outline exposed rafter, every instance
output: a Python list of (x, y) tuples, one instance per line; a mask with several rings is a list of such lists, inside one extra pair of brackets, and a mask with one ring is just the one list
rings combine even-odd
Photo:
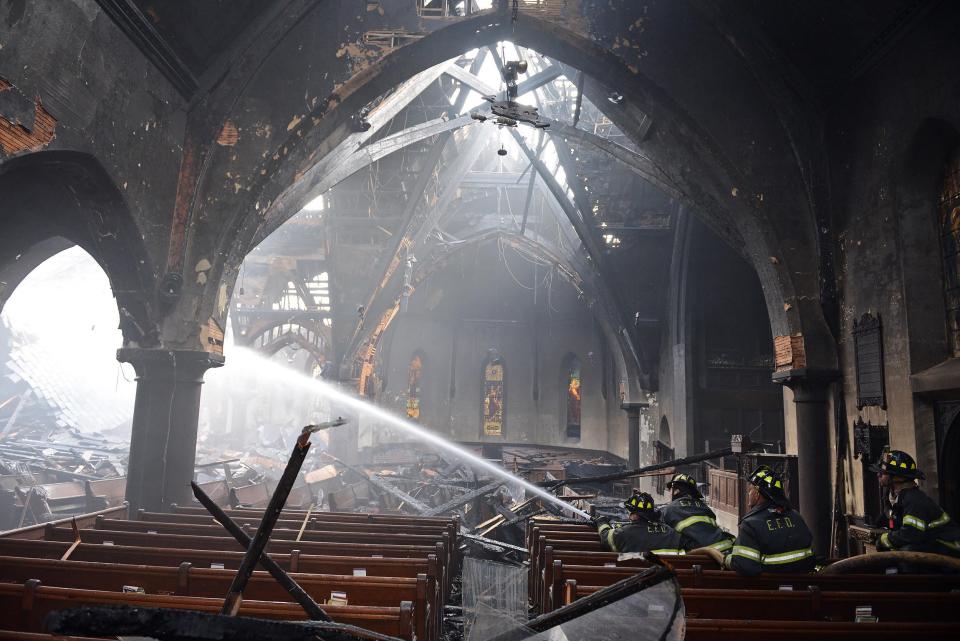
[[(313, 195), (323, 193), (335, 184), (328, 177), (335, 175), (338, 167), (344, 164), (406, 107), (441, 76), (454, 62), (446, 61), (418, 74), (400, 86), (367, 115), (366, 122), (370, 126), (364, 131), (357, 131), (349, 135), (334, 149), (305, 171), (298, 181), (270, 206), (265, 219), (264, 228), (259, 235), (260, 240), (268, 235), (286, 219), (283, 213), (289, 213), (289, 209), (302, 205)], [(338, 181), (347, 176), (341, 174)]]
[[(499, 89), (488, 84), (475, 74), (457, 65), (448, 68), (446, 73), (482, 95), (496, 95), (500, 93)], [(557, 65), (552, 65), (517, 85), (518, 97), (531, 92), (555, 80), (563, 74), (562, 68)]]
[[(365, 309), (367, 314), (379, 314), (388, 291), (394, 291), (390, 284), (397, 274), (404, 255), (414, 255), (423, 244), (425, 238), (435, 227), (439, 218), (448, 207), (470, 165), (475, 159), (476, 149), (483, 135), (474, 135), (467, 144), (466, 149), (460, 150), (454, 162), (444, 173), (444, 188), (436, 202), (426, 213), (421, 222), (408, 217), (403, 227), (404, 233), (399, 239), (391, 256), (387, 268), (368, 299)], [(344, 363), (349, 362), (357, 353), (363, 343), (364, 327), (361, 319), (354, 330), (349, 349), (345, 351)]]
[(597, 275), (598, 288), (602, 293), (601, 299), (606, 303), (611, 318), (615, 319), (617, 336), (626, 352), (631, 355), (639, 372), (647, 372), (646, 364), (628, 331), (627, 315), (618, 296), (605, 285), (615, 282), (606, 264), (603, 253), (591, 229), (585, 222), (582, 214), (568, 197), (565, 191), (539, 157), (528, 147), (519, 132), (511, 130), (514, 139), (523, 151), (563, 210), (585, 249)]
[[(412, 237), (416, 230), (415, 223), (415, 215), (422, 200), (427, 184), (440, 160), (444, 149), (453, 136), (452, 130), (440, 134), (409, 196), (401, 217), (403, 221), (395, 245), (384, 266), (380, 269), (382, 276), (376, 283), (368, 299), (365, 307), (366, 313), (375, 313), (383, 291), (394, 275), (402, 260), (403, 253), (408, 251), (414, 241)], [(358, 351), (364, 327), (364, 318), (360, 317), (351, 336), (351, 340), (342, 363), (347, 363)], [(453, 112), (458, 113), (462, 110), (469, 92), (461, 91), (454, 102)], [(470, 72), (476, 72), (482, 64), (486, 54), (482, 49), (471, 64)], [(443, 66), (440, 73), (458, 65), (451, 62)]]
[(678, 188), (671, 183), (668, 178), (656, 165), (651, 159), (606, 138), (560, 122), (544, 118), (550, 125), (551, 134), (591, 145), (599, 150), (608, 154), (645, 180), (656, 186), (673, 197), (678, 198), (682, 195)]

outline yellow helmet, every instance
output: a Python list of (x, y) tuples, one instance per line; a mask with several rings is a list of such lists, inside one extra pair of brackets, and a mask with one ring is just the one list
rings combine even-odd
[(891, 450), (883, 455), (880, 461), (870, 467), (871, 471), (912, 479), (924, 479), (924, 474), (917, 467), (916, 463), (912, 457), (904, 451), (896, 450)]
[(633, 495), (624, 501), (624, 505), (629, 511), (634, 512), (648, 513), (655, 511), (655, 504), (651, 495), (645, 492), (638, 492)]
[(677, 473), (672, 477), (670, 481), (666, 483), (666, 487), (672, 489), (676, 488), (685, 490), (697, 497), (702, 496), (697, 486), (696, 479), (684, 473)]
[(783, 479), (767, 465), (760, 465), (748, 478), (749, 482), (758, 488), (761, 494), (766, 498), (778, 504), (785, 505), (787, 502)]

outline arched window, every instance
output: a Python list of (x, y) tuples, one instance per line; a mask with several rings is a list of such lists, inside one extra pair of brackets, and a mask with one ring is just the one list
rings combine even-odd
[(415, 421), (419, 421), (421, 416), (421, 380), (423, 365), (423, 356), (420, 352), (416, 352), (413, 356), (410, 363), (408, 371), (408, 388), (406, 408), (407, 417), (411, 420)]
[(503, 431), (505, 420), (505, 373), (503, 359), (498, 355), (494, 354), (489, 357), (483, 368), (484, 381), (482, 405), (482, 415), (483, 435), (499, 437), (503, 435)]
[(939, 207), (939, 216), (943, 265), (944, 289), (947, 319), (947, 329), (948, 345), (952, 356), (960, 358), (960, 147), (953, 152), (947, 167)]
[(582, 399), (581, 376), (581, 365), (579, 360), (575, 355), (571, 354), (564, 359), (562, 382), (563, 388), (564, 409), (562, 413), (565, 435), (567, 439), (579, 440), (581, 435), (581, 403)]
[[(658, 439), (655, 444), (655, 463), (659, 463), (669, 461), (675, 459), (675, 452), (671, 446), (671, 430), (666, 416), (661, 416)], [(663, 494), (665, 490), (666, 479), (664, 475), (656, 476), (655, 486), (658, 493)]]

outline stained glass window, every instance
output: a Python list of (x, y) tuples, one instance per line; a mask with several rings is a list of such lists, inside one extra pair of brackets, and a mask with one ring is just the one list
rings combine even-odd
[(420, 417), (421, 378), (423, 365), (423, 359), (421, 354), (415, 354), (411, 360), (408, 372), (408, 389), (406, 413), (408, 418), (414, 421), (419, 421)]
[(947, 326), (948, 344), (952, 356), (960, 358), (960, 147), (951, 156), (947, 167), (942, 194), (940, 200), (939, 212), (943, 266), (944, 288), (947, 317)]
[(504, 394), (504, 369), (503, 360), (498, 356), (494, 356), (484, 365), (484, 393), (482, 407), (483, 417), (482, 415), (483, 430), (484, 436), (502, 436), (503, 432), (505, 399)]
[(582, 399), (581, 376), (581, 366), (578, 358), (571, 355), (565, 361), (564, 375), (565, 389), (565, 433), (567, 438), (579, 440), (581, 433), (581, 403)]

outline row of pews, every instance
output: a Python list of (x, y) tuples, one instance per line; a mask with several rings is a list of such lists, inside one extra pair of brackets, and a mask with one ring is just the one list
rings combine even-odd
[[(823, 574), (742, 576), (723, 570), (708, 556), (689, 555), (665, 558), (675, 572), (681, 588), (686, 616), (686, 638), (693, 640), (738, 640), (769, 639), (774, 634), (779, 641), (810, 638), (893, 639), (960, 639), (960, 575), (839, 575)], [(534, 518), (527, 526), (527, 547), (530, 553), (530, 600), (536, 612), (546, 614), (628, 577), (650, 564), (638, 555), (622, 555), (604, 550), (595, 531), (588, 524), (573, 524)], [(877, 622), (855, 622), (858, 612), (877, 616)]]
[[(179, 507), (171, 513), (140, 512), (128, 520), (124, 511), (112, 510), (79, 520), (76, 533), (69, 520), (28, 528), (0, 537), (0, 639), (35, 637), (15, 635), (43, 633), (42, 621), (49, 612), (85, 604), (172, 608), (218, 613), (245, 550), (201, 508)], [(338, 623), (350, 624), (410, 641), (433, 641), (439, 638), (443, 610), (458, 563), (458, 522), (454, 519), (284, 510), (265, 550)], [(306, 620), (305, 612), (267, 571), (255, 571), (245, 591), (239, 615), (282, 620)], [(226, 511), (252, 537), (262, 516), (261, 510), (237, 509)]]

